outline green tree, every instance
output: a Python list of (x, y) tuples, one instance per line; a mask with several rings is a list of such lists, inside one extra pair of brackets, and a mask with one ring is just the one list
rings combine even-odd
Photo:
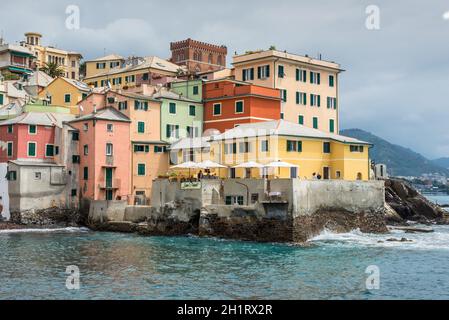
[(63, 77), (65, 76), (65, 72), (57, 63), (51, 62), (47, 62), (49, 63), (45, 63), (44, 67), (40, 68), (40, 70), (44, 72), (53, 78), (59, 77)]
[(271, 45), (269, 48), (269, 50), (276, 50), (276, 46), (275, 45)]

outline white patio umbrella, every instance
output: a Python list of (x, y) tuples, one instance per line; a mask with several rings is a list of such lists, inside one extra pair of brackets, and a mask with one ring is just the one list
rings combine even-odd
[(172, 166), (171, 169), (188, 169), (189, 171), (189, 178), (191, 175), (191, 169), (199, 169), (198, 163), (193, 162), (191, 161), (187, 161), (189, 162), (185, 162), (178, 165)]
[(248, 161), (250, 162), (245, 162), (238, 165), (234, 166), (234, 168), (262, 168), (265, 166), (261, 164), (253, 161)]
[(210, 160), (206, 160), (198, 164), (198, 167), (205, 169), (222, 168), (227, 168), (227, 167), (218, 163), (214, 162)]
[(280, 168), (289, 168), (296, 167), (298, 166), (290, 163), (285, 162), (278, 160), (280, 161), (276, 161), (268, 163), (265, 167), (270, 168), (278, 168), (278, 176), (280, 173)]

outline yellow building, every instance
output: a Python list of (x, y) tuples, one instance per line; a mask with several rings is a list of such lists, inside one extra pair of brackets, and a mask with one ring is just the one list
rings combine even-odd
[(85, 61), (86, 71), (85, 77), (90, 78), (100, 74), (108, 73), (114, 70), (120, 69), (125, 61), (124, 57), (114, 54), (109, 55), (92, 60)]
[(236, 80), (246, 81), (258, 85), (280, 89), (282, 98), (281, 119), (300, 124), (323, 131), (335, 133), (339, 133), (338, 75), (342, 70), (339, 64), (309, 57), (272, 50), (267, 50), (233, 56), (234, 75)]
[(45, 63), (56, 63), (63, 69), (65, 73), (65, 77), (76, 80), (80, 80), (79, 79), (80, 60), (82, 59), (82, 55), (80, 53), (68, 51), (60, 49), (50, 46), (42, 46), (42, 35), (38, 33), (33, 32), (29, 32), (25, 34), (26, 41), (21, 44), (28, 48), (33, 52), (36, 57), (36, 68), (39, 69), (44, 67)]
[[(250, 176), (256, 178), (265, 175), (272, 177), (287, 178), (313, 179), (319, 176), (323, 179), (369, 180), (370, 167), (369, 154), (370, 143), (351, 138), (314, 129), (283, 120), (278, 120), (251, 124), (245, 124), (210, 138), (210, 156), (212, 160), (230, 168), (222, 171), (224, 175), (227, 170), (227, 176), (241, 178)], [(251, 161), (264, 165), (280, 161), (292, 165), (291, 167), (253, 169), (233, 168), (234, 166)]]
[[(162, 59), (155, 56), (143, 57), (145, 58), (134, 57), (127, 59), (121, 66), (107, 69), (103, 73), (99, 73), (86, 77), (83, 81), (94, 87), (105, 87), (109, 84), (111, 88), (115, 90), (124, 89), (132, 89), (140, 86), (144, 84), (155, 85), (168, 83), (178, 75), (184, 72), (185, 68)], [(91, 66), (90, 73), (94, 72)]]
[(78, 109), (77, 104), (89, 94), (93, 90), (84, 83), (71, 79), (60, 77), (50, 82), (47, 87), (39, 92), (39, 99), (43, 100), (49, 105), (58, 106), (62, 106), (70, 108), (72, 114), (78, 114)]

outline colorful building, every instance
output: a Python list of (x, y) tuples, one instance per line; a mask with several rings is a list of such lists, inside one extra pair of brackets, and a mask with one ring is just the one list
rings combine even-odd
[(79, 103), (82, 114), (87, 114), (105, 107), (113, 108), (119, 111), (128, 117), (132, 121), (129, 127), (132, 151), (129, 155), (131, 158), (130, 176), (132, 196), (135, 199), (130, 199), (130, 203), (148, 204), (151, 193), (152, 181), (160, 176), (166, 175), (168, 170), (168, 154), (166, 148), (168, 144), (160, 139), (161, 129), (160, 123), (161, 115), (161, 101), (148, 96), (126, 92), (108, 91), (104, 93), (92, 93)]
[[(322, 179), (365, 180), (370, 179), (370, 164), (368, 150), (371, 146), (369, 143), (352, 138), (321, 131), (283, 120), (246, 124), (211, 137), (210, 142), (211, 157), (213, 161), (220, 163), (229, 167), (228, 174), (229, 178), (242, 177), (260, 177), (264, 175), (287, 178), (313, 179), (313, 174), (320, 175)], [(263, 170), (259, 169), (249, 169), (232, 168), (235, 166), (249, 161), (254, 161), (263, 165), (280, 161), (292, 165), (292, 167), (272, 168)]]
[(111, 54), (106, 56), (91, 60), (85, 61), (86, 71), (85, 77), (90, 78), (97, 75), (107, 73), (112, 70), (116, 70), (121, 68), (125, 61), (125, 58), (121, 56), (115, 54)]
[(170, 48), (172, 55), (170, 61), (179, 65), (187, 66), (186, 67), (189, 73), (195, 73), (207, 71), (221, 70), (226, 67), (227, 46), (222, 45), (220, 46), (194, 40), (189, 38), (185, 40), (170, 43)]
[(126, 90), (138, 87), (144, 84), (155, 85), (168, 83), (184, 72), (182, 67), (162, 59), (155, 56), (143, 57), (145, 58), (136, 57), (132, 57), (126, 60), (121, 66), (122, 67), (113, 68), (108, 71), (84, 78), (84, 81), (93, 87), (104, 87), (109, 86), (115, 90), (123, 89)]
[(281, 109), (281, 118), (313, 128), (328, 132), (339, 133), (338, 75), (343, 71), (338, 63), (272, 50), (267, 50), (233, 56), (233, 63), (235, 70), (235, 80), (250, 82), (257, 85), (279, 89), (281, 93), (282, 102)]
[(39, 95), (39, 99), (46, 101), (48, 105), (60, 106), (68, 108), (73, 114), (77, 114), (78, 112), (77, 104), (87, 96), (92, 90), (89, 86), (82, 82), (71, 79), (60, 77), (58, 77), (51, 82), (46, 88), (40, 91)]
[(46, 63), (54, 63), (60, 66), (65, 73), (65, 77), (74, 80), (79, 80), (80, 76), (79, 72), (80, 66), (80, 60), (82, 59), (82, 55), (78, 53), (59, 49), (52, 46), (42, 46), (42, 35), (35, 32), (24, 33), (26, 40), (20, 44), (29, 49), (36, 57), (35, 65), (33, 69), (37, 70), (45, 66)]
[(122, 113), (112, 108), (104, 108), (92, 113), (78, 117), (68, 123), (79, 131), (79, 143), (80, 151), (79, 158), (80, 174), (79, 178), (80, 184), (80, 197), (83, 199), (96, 200), (127, 200), (131, 196), (130, 175), (130, 168), (131, 164), (130, 159), (131, 147), (129, 126), (132, 121)]
[(226, 79), (220, 80), (207, 81), (203, 86), (204, 110), (204, 130), (216, 129), (222, 132), (245, 123), (251, 123), (265, 121), (276, 120), (280, 118), (281, 102), (279, 90), (255, 85), (245, 82)]
[(203, 80), (199, 79), (193, 80), (176, 80), (170, 83), (170, 90), (180, 95), (185, 98), (197, 101), (198, 102), (203, 102)]
[(21, 46), (8, 44), (4, 44), (0, 43), (0, 73), (4, 75), (8, 74), (17, 77), (17, 79), (25, 77), (31, 74), (34, 66), (34, 62), (35, 58), (33, 52), (28, 49)]
[(160, 100), (162, 102), (161, 109), (161, 141), (173, 142), (182, 138), (189, 137), (199, 137), (203, 131), (203, 104), (195, 100), (184, 98), (183, 95), (161, 88), (159, 92), (154, 94), (153, 98)]

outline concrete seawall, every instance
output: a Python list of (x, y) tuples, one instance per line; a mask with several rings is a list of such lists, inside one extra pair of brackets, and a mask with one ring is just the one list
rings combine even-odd
[(295, 179), (264, 180), (260, 179), (227, 179), (225, 180), (204, 180), (198, 185), (184, 185), (166, 180), (157, 180), (153, 182), (152, 201), (153, 207), (126, 206), (115, 201), (94, 202), (91, 206), (89, 218), (90, 224), (100, 229), (135, 232), (147, 235), (172, 235), (195, 234), (202, 236), (212, 236), (245, 240), (284, 242), (305, 242), (326, 228), (337, 232), (344, 232), (359, 228), (365, 232), (387, 232), (383, 216), (385, 201), (385, 190), (383, 181), (310, 181)]

